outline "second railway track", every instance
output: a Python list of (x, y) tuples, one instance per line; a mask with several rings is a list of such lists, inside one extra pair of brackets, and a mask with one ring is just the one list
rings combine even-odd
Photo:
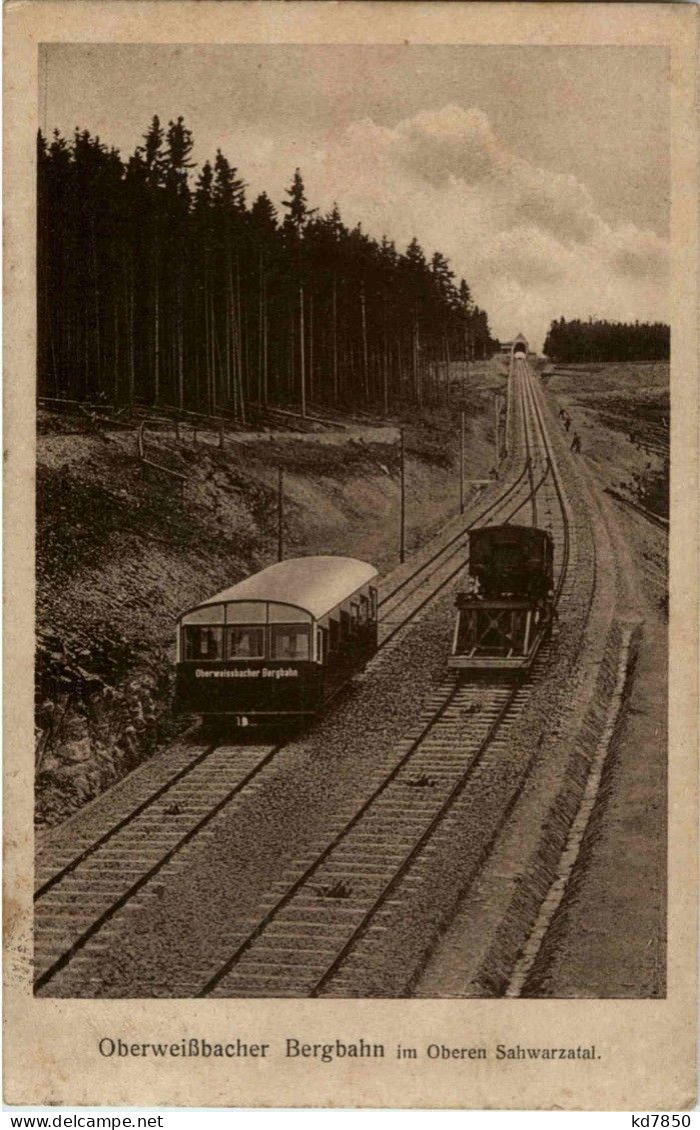
[[(378, 783), (367, 802), (280, 895), (234, 949), (232, 957), (202, 984), (201, 992), (228, 995), (276, 995), (281, 977), (270, 974), (270, 966), (284, 968), (293, 995), (322, 992), (404, 872), (414, 866), (425, 844), (477, 770), (482, 757), (528, 694), (528, 688), (472, 687), (447, 681), (424, 706), (430, 717), (418, 719), (418, 735), (406, 737), (407, 751), (390, 775)], [(131, 790), (132, 801), (101, 834), (78, 836), (78, 846), (38, 854), (35, 902), (35, 990), (45, 993), (55, 977), (70, 965), (82, 977), (86, 947), (99, 951), (101, 930), (223, 809), (243, 793), (261, 784), (267, 767), (285, 742), (267, 746), (214, 744), (180, 751), (175, 763), (154, 787)], [(567, 521), (560, 493), (560, 521), (551, 507), (558, 490), (544, 426), (525, 370), (518, 379), (526, 459), (521, 472), (474, 520), (446, 540), (384, 595), (380, 602), (380, 648), (385, 648), (426, 609), (466, 565), (466, 531), (478, 523), (513, 520), (530, 504), (534, 518), (539, 497), (555, 534), (561, 590), (565, 578), (568, 549)], [(340, 917), (344, 931), (326, 930), (326, 968), (302, 971), (303, 962), (293, 961), (294, 977), (282, 957), (290, 951), (278, 924), (292, 914), (309, 912), (312, 921)], [(261, 951), (269, 953), (267, 963), (258, 961)], [(343, 859), (355, 860), (344, 872)]]
[[(411, 884), (421, 884), (429, 853), (470, 788), (482, 789), (490, 774), (480, 776), (488, 758), (491, 770), (507, 753), (534, 688), (545, 675), (546, 647), (527, 684), (465, 683), (448, 675), (426, 704), (421, 717), (402, 743), (401, 756), (393, 771), (380, 782), (363, 805), (301, 874), (291, 873), (270, 892), (270, 905), (257, 921), (245, 924), (229, 958), (203, 983), (199, 996), (351, 996), (367, 994), (367, 970), (362, 945), (373, 931), (373, 945), (381, 945), (382, 915), (392, 910), (392, 903), (410, 900)], [(527, 370), (519, 371), (528, 459), (535, 492), (549, 484), (541, 503), (542, 514), (554, 535), (557, 566), (556, 599), (564, 592), (571, 555), (568, 511), (554, 463), (541, 410), (535, 399)], [(486, 853), (521, 791), (528, 774), (526, 770), (487, 834), (482, 854)], [(537, 512), (535, 496), (530, 496), (534, 521)]]

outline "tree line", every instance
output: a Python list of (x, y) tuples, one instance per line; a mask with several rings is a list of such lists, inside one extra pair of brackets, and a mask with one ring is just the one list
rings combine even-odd
[(446, 257), (436, 250), (429, 260), (415, 237), (403, 253), (386, 237), (377, 242), (358, 226), (347, 228), (336, 205), (326, 215), (309, 206), (301, 172), (296, 169), (279, 213), (265, 191), (248, 206), (244, 179), (220, 150), (195, 173), (192, 135), (181, 116), (164, 128), (156, 116), (128, 160), (84, 129), (68, 140), (55, 130), (50, 140), (39, 132), (37, 153), (38, 229), (37, 236), (38, 392), (43, 396), (178, 408), (245, 419), (252, 405), (325, 405), (348, 410), (389, 410), (407, 403), (450, 398), (449, 363), (489, 356), (499, 345), (491, 337), (486, 313), (474, 304), (467, 281), (457, 281)]
[(586, 321), (576, 320), (566, 321), (563, 317), (551, 323), (543, 348), (545, 355), (558, 362), (612, 361), (642, 361), (667, 360), (670, 356), (670, 327), (662, 323), (624, 323), (590, 319)]

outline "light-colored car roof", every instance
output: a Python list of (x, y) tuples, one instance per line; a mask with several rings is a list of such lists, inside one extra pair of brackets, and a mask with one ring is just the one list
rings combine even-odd
[(307, 611), (316, 619), (320, 619), (363, 586), (379, 576), (373, 565), (352, 558), (332, 556), (309, 556), (290, 559), (274, 564), (203, 601), (201, 606), (237, 601), (269, 601), (295, 605)]

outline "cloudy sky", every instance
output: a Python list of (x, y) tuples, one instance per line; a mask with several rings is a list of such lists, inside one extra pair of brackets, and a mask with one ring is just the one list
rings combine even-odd
[(220, 147), (246, 179), (250, 199), (264, 188), (278, 205), (297, 165), (302, 170), (310, 203), (327, 210), (335, 199), (347, 224), (361, 221), (369, 234), (392, 237), (402, 249), (415, 234), (428, 254), (439, 247), (471, 285), (476, 302), (488, 310), (494, 334), (505, 340), (521, 329), (539, 345), (553, 316), (594, 316), (627, 319), (666, 319), (669, 224), (669, 97), (667, 52), (660, 48), (597, 47), (593, 48), (428, 46), (134, 46), (53, 44), (43, 46), (40, 61), (40, 123), (45, 130), (87, 128), (126, 154), (134, 150), (154, 113), (164, 122), (182, 113), (195, 138), (195, 160), (202, 162)]

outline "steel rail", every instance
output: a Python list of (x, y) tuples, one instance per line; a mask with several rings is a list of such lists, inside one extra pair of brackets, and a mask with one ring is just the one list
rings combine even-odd
[(527, 384), (530, 401), (537, 419), (547, 458), (548, 467), (551, 471), (554, 485), (562, 516), (564, 538), (562, 563), (557, 587), (555, 591), (555, 604), (557, 603), (562, 589), (568, 568), (570, 552), (570, 526), (566, 504), (558, 470), (553, 454), (552, 446), (545, 426), (541, 409), (531, 385), (531, 378), (528, 372)]
[[(555, 594), (555, 603), (559, 602), (570, 559), (570, 525), (558, 470), (552, 455), (552, 446), (544, 425), (541, 406), (538, 402), (536, 395), (530, 387), (530, 392), (535, 413), (538, 418), (547, 453), (548, 464), (552, 469), (553, 480), (560, 506), (565, 532), (564, 553), (559, 581)], [(507, 820), (523, 792), (536, 756), (536, 750), (532, 751), (520, 784), (510, 799), (488, 842), (483, 846), (475, 873), (476, 875), (488, 858)], [(593, 541), (592, 578), (585, 611), (584, 624), (588, 621), (595, 593), (597, 572), (595, 546)], [(414, 986), (420, 974), (420, 968), (414, 971), (409, 984)], [(472, 884), (471, 879), (460, 892), (461, 899)], [(515, 959), (516, 965), (523, 951), (522, 947)], [(421, 964), (424, 969), (426, 958)]]
[(460, 688), (456, 682), (447, 697), (436, 709), (398, 762), (350, 819), (316, 858), (294, 882), (230, 956), (208, 980), (196, 995), (200, 997), (208, 996), (211, 992), (235, 966), (241, 958), (268, 926), (355, 826), (361, 820), (371, 807), (393, 782), (452, 703)]
[(382, 890), (379, 896), (367, 911), (334, 959), (314, 985), (309, 994), (311, 998), (318, 997), (370, 926), (371, 922), (411, 867), (418, 858), (440, 824), (452, 810), (455, 803), (481, 765), (483, 759), (502, 723), (509, 713), (520, 690), (519, 685), (515, 685), (491, 724), (476, 753), (418, 839)]
[[(36, 889), (33, 898), (36, 903), (63, 879), (116, 835), (142, 814), (219, 748), (220, 743), (214, 743), (194, 758), (148, 797), (85, 848)], [(445, 560), (457, 553), (462, 546), (465, 534), (506, 502), (508, 498), (521, 483), (527, 471), (526, 465), (518, 477), (501, 494), (479, 513), (475, 519), (462, 529), (416, 569), (379, 602), (379, 609), (411, 581), (424, 575), (424, 579), (429, 579), (428, 568), (458, 542), (462, 543), (454, 548)], [(464, 567), (460, 565), (438, 588), (433, 591), (396, 626), (378, 645), (378, 651), (387, 645), (449, 582)], [(277, 753), (287, 742), (280, 742), (274, 748)]]
[(528, 415), (525, 409), (526, 396), (524, 371), (519, 366), (520, 385), (520, 389), (523, 402), (523, 408), (522, 413), (524, 424), (525, 443), (529, 470), (531, 492), (532, 512), (532, 516), (531, 525), (536, 528), (538, 523), (537, 513), (536, 492), (534, 486), (534, 474), (532, 464), (532, 456), (528, 420)]
[[(37, 902), (74, 870), (148, 809), (215, 752), (222, 743), (216, 742), (197, 755), (157, 789), (60, 869), (35, 890), (33, 898)], [(461, 563), (437, 588), (433, 590), (378, 644), (377, 652), (384, 647), (447, 585), (462, 568)], [(462, 537), (474, 524), (503, 503), (511, 491), (523, 478), (524, 471), (507, 492), (483, 511), (458, 537)], [(407, 581), (425, 571), (455, 539), (426, 561)], [(273, 746), (273, 752), (278, 753), (289, 741), (282, 741)], [(260, 765), (261, 770), (267, 763), (267, 755)]]
[(494, 500), (469, 523), (462, 528), (419, 567), (405, 578), (383, 597), (379, 604), (380, 608), (390, 600), (408, 584), (422, 573), (427, 567), (435, 562), (443, 553), (457, 542), (462, 540), (467, 532), (479, 523), (494, 510), (505, 503), (508, 497), (521, 483), (527, 472), (527, 466), (524, 466), (519, 476)]
[[(268, 765), (273, 758), (289, 743), (285, 740), (274, 745), (248, 773), (142, 875), (116, 898), (34, 982), (35, 992), (45, 986), (146, 884)], [(217, 742), (199, 754), (142, 802), (61, 868), (36, 890), (34, 897), (36, 903), (66, 877), (163, 796), (219, 748)], [(383, 604), (408, 582), (423, 573), (429, 578), (428, 568), (475, 525), (504, 504), (523, 480), (528, 468), (527, 463), (519, 476), (469, 524), (427, 560), (384, 599)], [(382, 641), (378, 649), (385, 646), (465, 567), (461, 563), (415, 607)], [(511, 517), (527, 502), (527, 498), (508, 516)], [(457, 547), (448, 557), (459, 551)]]
[(276, 755), (280, 747), (275, 745), (265, 756), (262, 761), (252, 769), (239, 781), (191, 828), (146, 871), (134, 882), (100, 915), (91, 924), (34, 982), (35, 992), (41, 988), (69, 963), (72, 959), (103, 926), (121, 909), (184, 847), (210, 823), (212, 819), (242, 791), (250, 782)]
[[(564, 553), (555, 593), (555, 605), (559, 603), (569, 566), (570, 558), (570, 524), (556, 465), (552, 455), (552, 447), (546, 430), (541, 412), (533, 394), (533, 406), (539, 422), (542, 436), (547, 454), (548, 472), (551, 467), (561, 515), (564, 534)], [(486, 862), (524, 790), (536, 757), (537, 749), (533, 749), (528, 760), (519, 786), (515, 789), (487, 841), (483, 844), (471, 876), (467, 880), (459, 890), (458, 899), (462, 900)], [(407, 992), (416, 984), (429, 957), (430, 949), (414, 970), (407, 985)], [(595, 546), (594, 548), (592, 581), (587, 602), (585, 620), (587, 621), (595, 593), (596, 571)]]
[[(464, 547), (466, 535), (475, 527), (484, 523), (484, 519), (505, 504), (509, 496), (514, 493), (527, 474), (530, 482), (530, 494), (507, 516), (506, 521), (510, 521), (535, 494), (545, 480), (546, 474), (535, 486), (531, 462), (529, 442), (524, 423), (525, 418), (524, 403), (521, 386), (521, 396), (523, 427), (527, 453), (523, 469), (517, 478), (475, 518), (450, 539), (419, 567), (401, 582), (378, 603), (380, 608), (389, 601), (411, 581), (421, 576), (428, 566), (432, 564), (450, 548), (451, 552), (446, 555), (442, 564)], [(430, 596), (428, 600), (432, 599), (465, 565), (461, 564)], [(401, 629), (402, 624), (381, 642), (383, 647)], [(414, 612), (420, 611), (424, 605), (424, 601)], [(421, 585), (420, 579), (412, 592)]]
[[(237, 965), (252, 946), (323, 864), (369, 810), (430, 735), (456, 695), (459, 685), (458, 681), (446, 699), (436, 710), (398, 763), (350, 820), (316, 858), (291, 885), (197, 993), (199, 997), (209, 996)], [(319, 996), (369, 927), (374, 918), (409, 869), (469, 783), (483, 759), (503, 721), (511, 710), (520, 688), (516, 684), (488, 729), (473, 758), (403, 860), (321, 976), (315, 982), (309, 993), (310, 998)], [(568, 553), (563, 560), (560, 580), (555, 600), (559, 598), (568, 564)], [(561, 495), (562, 520), (565, 527), (569, 524)], [(530, 408), (542, 428), (542, 423), (531, 402)], [(547, 467), (538, 488), (549, 473), (549, 453)], [(525, 410), (525, 398), (523, 394), (523, 410)]]
[(189, 762), (138, 805), (83, 850), (35, 890), (33, 898), (34, 902), (38, 901), (63, 879), (110, 840), (115, 835), (120, 832), (204, 761), (218, 748), (218, 743), (213, 743)]
[[(361, 938), (365, 934), (374, 918), (413, 863), (418, 859), (424, 846), (432, 836), (439, 825), (447, 816), (472, 777), (477, 765), (483, 758), (501, 724), (511, 708), (519, 689), (516, 685), (512, 694), (504, 705), (474, 761), (470, 763), (462, 777), (456, 784), (422, 836), (377, 898), (310, 993), (311, 998), (319, 996)], [(543, 445), (547, 453), (548, 472), (551, 468), (556, 491), (559, 502), (564, 534), (564, 552), (554, 600), (555, 606), (560, 599), (569, 565), (569, 521), (563, 494), (553, 462), (543, 419), (529, 384), (529, 373), (526, 378), (530, 406), (538, 425)], [(534, 759), (534, 751), (519, 788), (514, 791), (489, 841), (482, 850), (482, 866), (522, 791)]]
[[(426, 596), (410, 613), (407, 617), (382, 639), (376, 651), (379, 651), (395, 638), (398, 633), (403, 630), (410, 621), (427, 605), (433, 601), (442, 590), (446, 588), (465, 567), (465, 562), (460, 562), (438, 585), (429, 592)], [(529, 501), (529, 494), (517, 507), (506, 516), (505, 521), (507, 522)], [(453, 550), (449, 556), (454, 556), (463, 545)], [(474, 525), (467, 527), (466, 534)], [(433, 574), (428, 574), (428, 578), (437, 571), (433, 569)]]

